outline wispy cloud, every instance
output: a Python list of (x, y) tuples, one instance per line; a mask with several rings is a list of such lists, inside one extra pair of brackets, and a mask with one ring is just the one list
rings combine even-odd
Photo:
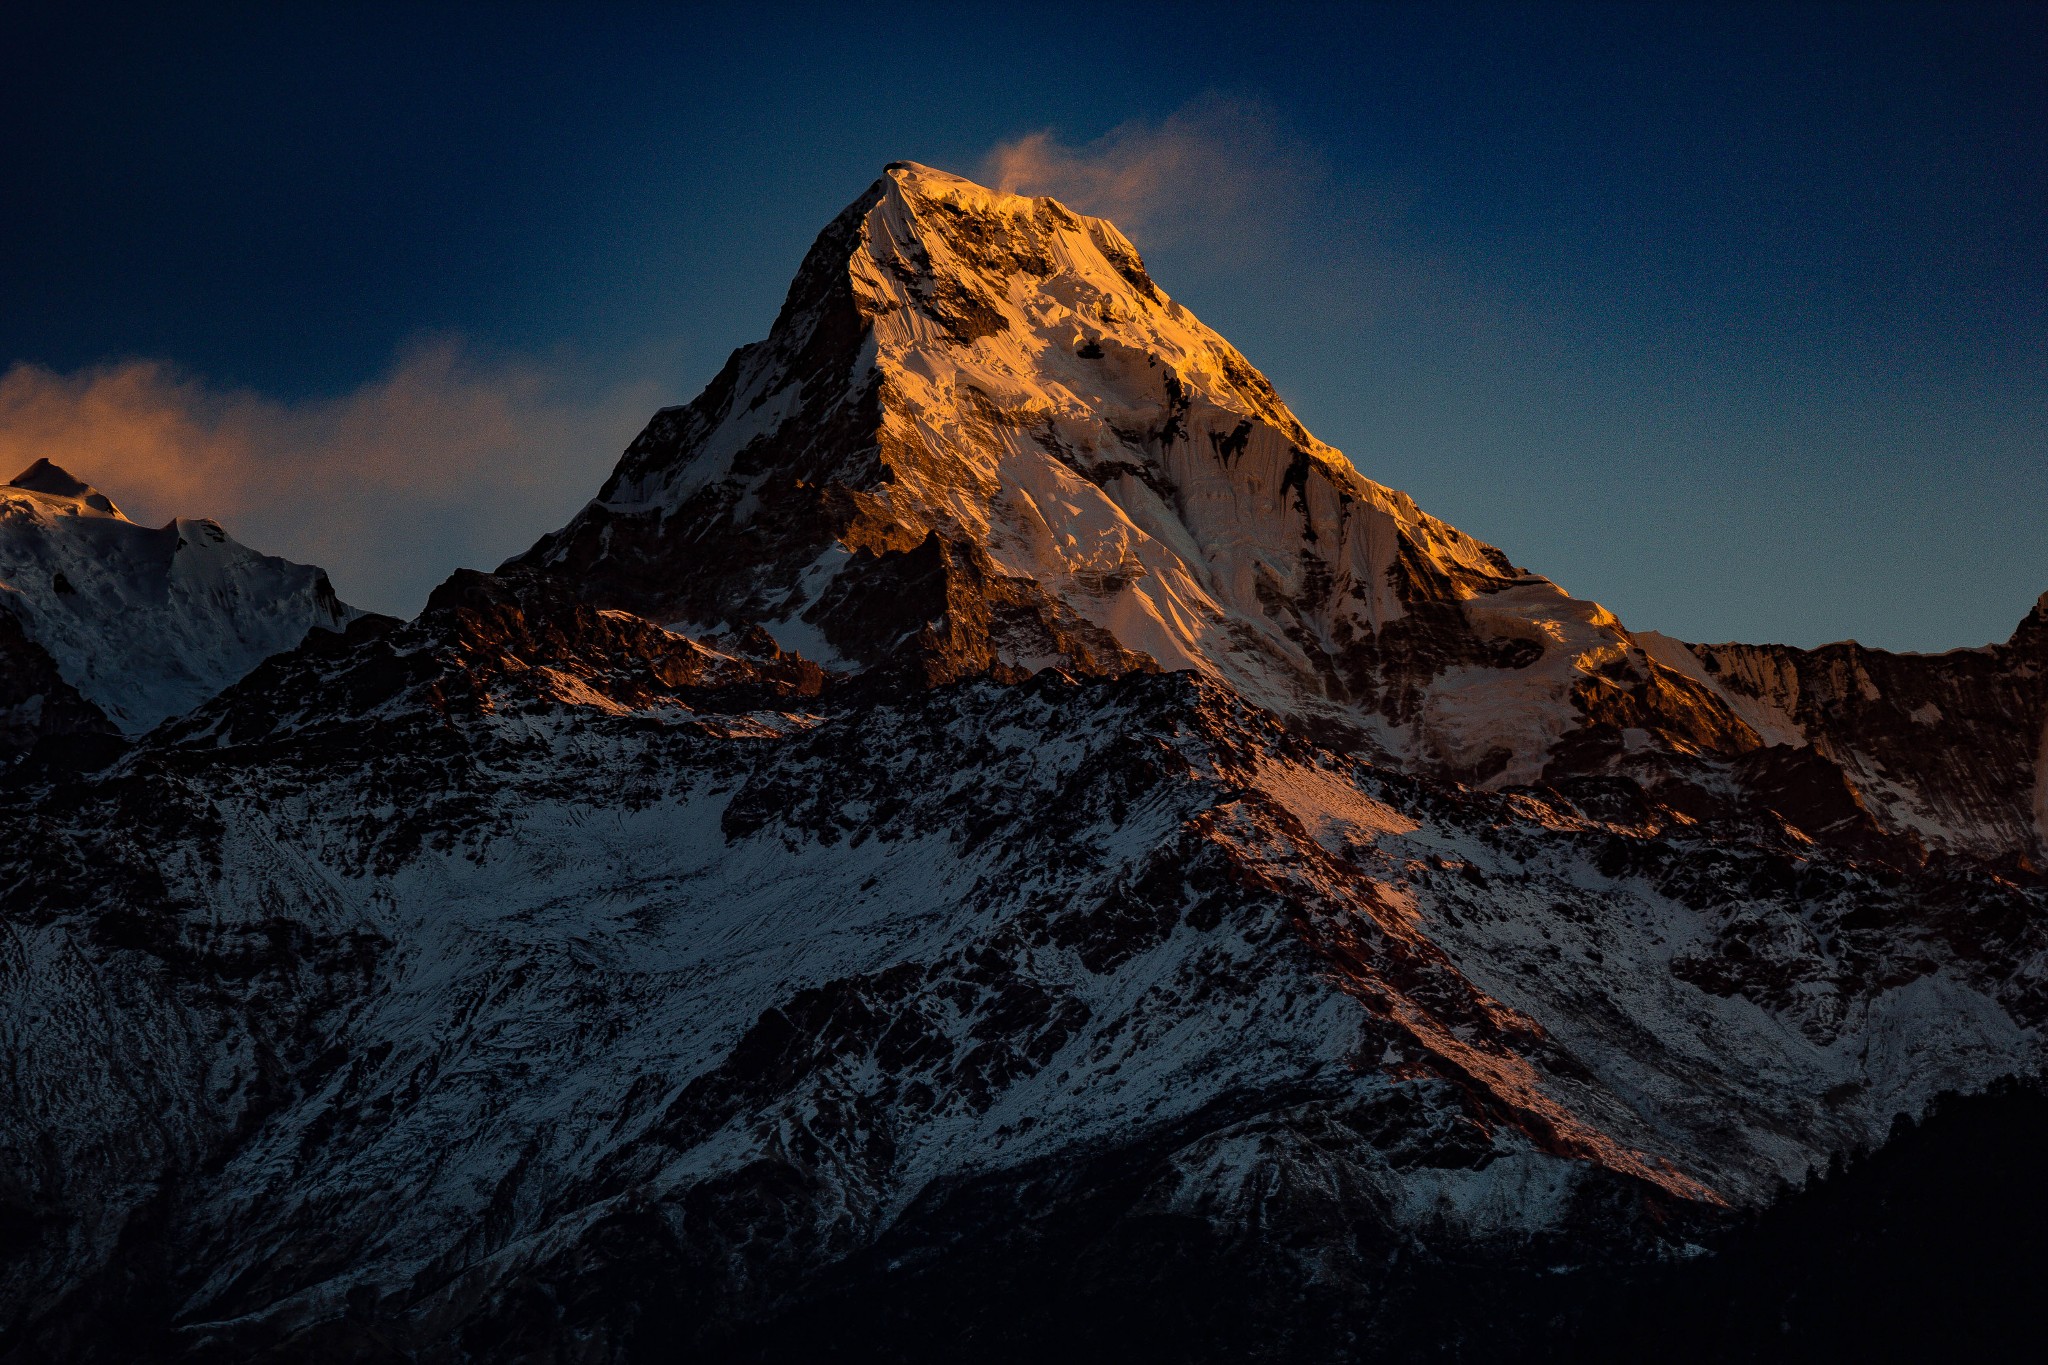
[(617, 455), (658, 403), (652, 381), (585, 383), (567, 367), (477, 358), (446, 338), (410, 349), (381, 377), (339, 397), (290, 403), (247, 390), (217, 388), (158, 361), (136, 360), (67, 374), (19, 363), (0, 376), (0, 479), (45, 456), (101, 488), (137, 520), (162, 521), (176, 515), (213, 517), (254, 547), (327, 567), (343, 598), (374, 609), (410, 615), (437, 581), (458, 565), (490, 567), (560, 522), (598, 487)]
[(1329, 177), (1320, 156), (1287, 133), (1276, 114), (1261, 102), (1209, 95), (1159, 120), (1130, 120), (1092, 141), (1072, 144), (1046, 129), (998, 145), (985, 155), (978, 170), (983, 180), (1009, 192), (1051, 196), (1082, 212), (1111, 219), (1140, 244), (1188, 244), (1240, 254), (1299, 215)]

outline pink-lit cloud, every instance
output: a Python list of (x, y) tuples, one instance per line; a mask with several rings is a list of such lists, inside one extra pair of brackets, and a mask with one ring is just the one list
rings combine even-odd
[(415, 611), (434, 582), (459, 565), (490, 567), (558, 524), (597, 489), (622, 448), (658, 405), (652, 382), (582, 383), (532, 361), (483, 361), (443, 339), (408, 350), (383, 376), (339, 397), (287, 402), (244, 389), (220, 389), (157, 361), (137, 360), (66, 373), (19, 363), (0, 376), (0, 479), (45, 456), (103, 490), (137, 521), (160, 522), (176, 515), (213, 517), (254, 547), (326, 567), (345, 600), (401, 615)]

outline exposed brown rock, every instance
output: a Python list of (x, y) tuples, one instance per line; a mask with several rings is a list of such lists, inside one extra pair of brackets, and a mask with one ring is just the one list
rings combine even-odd
[(1693, 650), (1720, 685), (1769, 708), (1802, 731), (1818, 755), (1837, 767), (1874, 822), (1893, 837), (2037, 872), (2048, 849), (2048, 596), (2005, 643), (1938, 654), (1894, 654), (1847, 642), (1806, 650), (1783, 646), (1694, 645)]

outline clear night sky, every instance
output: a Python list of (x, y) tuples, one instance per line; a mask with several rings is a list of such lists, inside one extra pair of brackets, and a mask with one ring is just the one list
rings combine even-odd
[(147, 517), (215, 514), (251, 543), (329, 565), (344, 597), (407, 612), (458, 562), (490, 566), (578, 507), (653, 406), (691, 398), (732, 347), (761, 336), (810, 237), (892, 159), (986, 175), (999, 148), (1041, 169), (1047, 191), (1122, 220), (1164, 286), (1240, 346), (1310, 426), (1372, 476), (1637, 625), (1696, 639), (1835, 640), (1930, 650), (2003, 638), (2048, 583), (2048, 7), (1250, 7), (1246, 10), (1020, 5), (991, 20), (969, 10), (850, 4), (714, 19), (667, 7), (261, 8), (149, 17), (63, 4), (0, 18), (0, 369), (0, 459), (51, 452)]

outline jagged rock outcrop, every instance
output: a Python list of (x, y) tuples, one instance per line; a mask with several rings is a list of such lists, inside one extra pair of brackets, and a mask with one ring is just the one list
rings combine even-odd
[(114, 733), (115, 728), (99, 708), (84, 699), (62, 676), (50, 653), (27, 635), (18, 616), (0, 610), (0, 756), (26, 750), (45, 737), (62, 737), (81, 734), (100, 735)]
[(2038, 872), (2048, 860), (2048, 596), (2044, 596), (2006, 643), (1936, 654), (1895, 654), (1845, 642), (1814, 649), (1733, 644), (1690, 646), (1703, 679), (1764, 726), (1833, 765), (1871, 821), (1899, 840)]

